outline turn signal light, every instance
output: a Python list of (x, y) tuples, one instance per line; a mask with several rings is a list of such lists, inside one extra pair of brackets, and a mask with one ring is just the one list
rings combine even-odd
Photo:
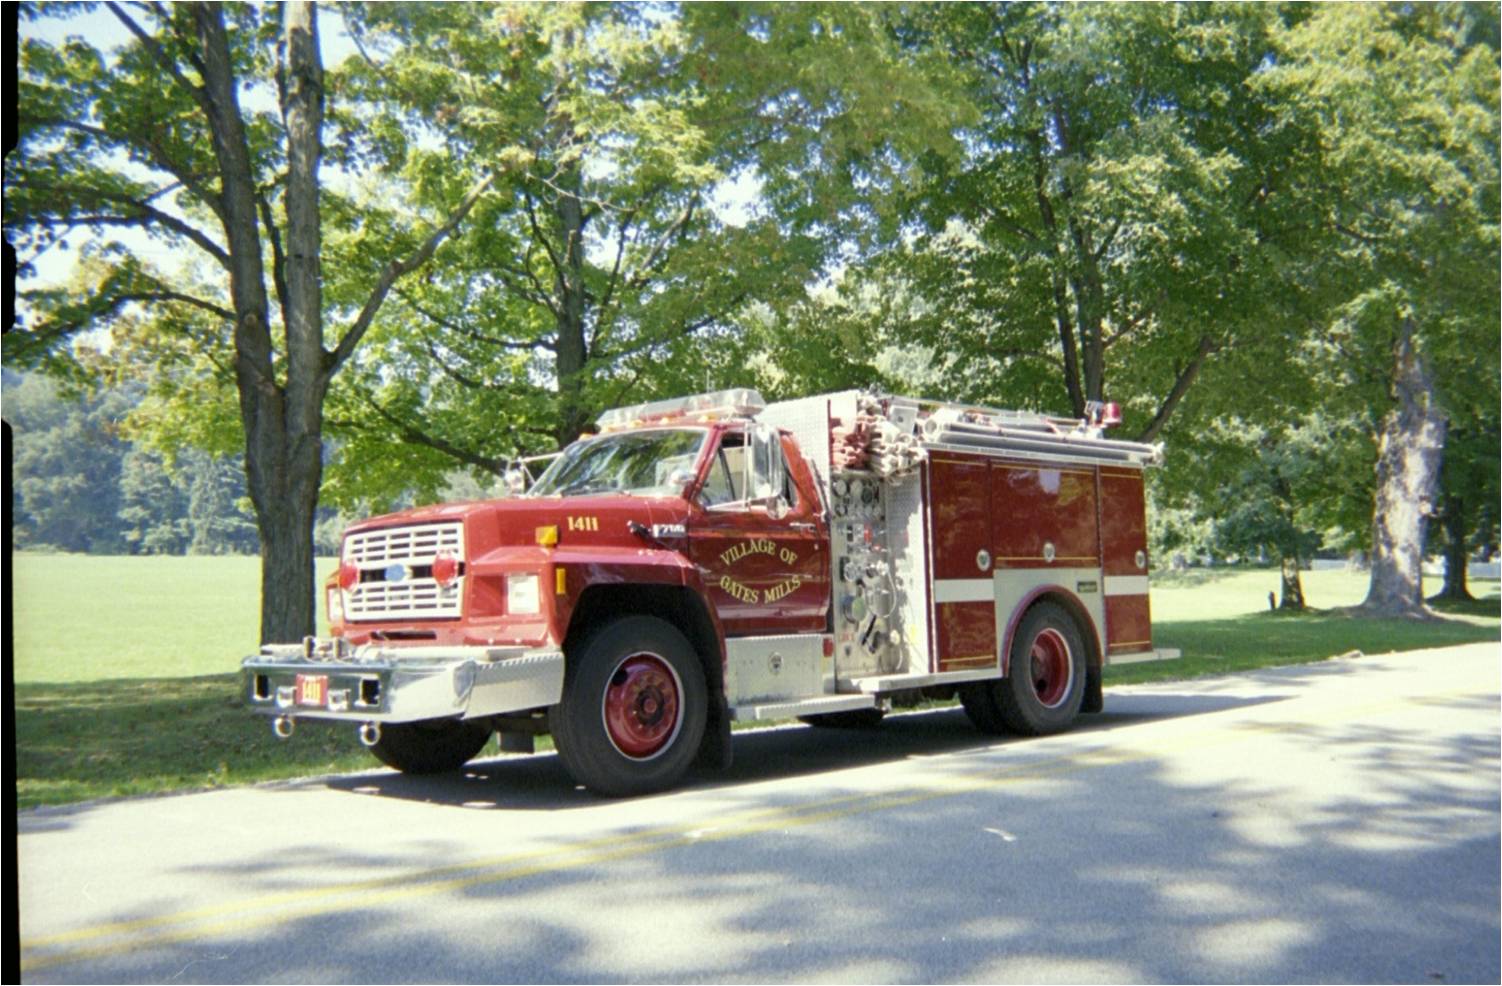
[(555, 546), (558, 542), (559, 531), (557, 525), (549, 525), (547, 526), (540, 526), (535, 529), (535, 539), (537, 544), (541, 546), (548, 547)]

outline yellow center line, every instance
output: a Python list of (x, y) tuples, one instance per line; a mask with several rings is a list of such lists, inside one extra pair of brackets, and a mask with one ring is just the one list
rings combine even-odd
[[(221, 933), (231, 933), (390, 902), (413, 899), (486, 884), (497, 884), (697, 844), (710, 843), (821, 823), (1029, 781), (1045, 781), (1093, 769), (1154, 759), (1191, 748), (1198, 750), (1247, 741), (1261, 734), (1278, 733), (1294, 727), (1363, 718), (1375, 712), (1478, 694), (1470, 690), (1388, 699), (1346, 707), (1324, 715), (1302, 718), (1297, 722), (1263, 722), (1204, 728), (1125, 748), (1100, 747), (988, 771), (927, 778), (922, 786), (893, 791), (855, 793), (799, 805), (756, 809), (691, 823), (663, 826), (378, 878), (243, 899), (138, 920), (100, 924), (21, 941), (23, 972)], [(117, 939), (53, 951), (56, 946), (109, 938)]]

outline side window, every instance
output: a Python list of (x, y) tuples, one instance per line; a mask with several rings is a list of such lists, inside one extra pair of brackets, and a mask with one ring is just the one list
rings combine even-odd
[(786, 465), (780, 434), (774, 429), (764, 426), (756, 426), (745, 432), (724, 432), (711, 462), (709, 472), (699, 494), (699, 501), (708, 508), (740, 502), (773, 508), (779, 499), (791, 507), (798, 502), (795, 484)]
[(700, 501), (708, 507), (735, 502), (744, 498), (745, 454), (744, 436), (737, 432), (728, 432), (723, 434), (710, 466), (709, 474), (699, 496)]

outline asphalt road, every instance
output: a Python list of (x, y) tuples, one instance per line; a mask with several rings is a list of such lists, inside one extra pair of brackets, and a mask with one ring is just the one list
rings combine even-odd
[(737, 736), (734, 768), (671, 794), (628, 801), (603, 801), (574, 788), (553, 756), (494, 758), (449, 779), (411, 779), (384, 770), (292, 784), (27, 812), (18, 816), (21, 961), (25, 982), (823, 981), (840, 982), (1495, 982), (1499, 981), (1499, 683), (1502, 649), (1497, 644), (1342, 660), (1213, 680), (1107, 690), (1107, 711), (1065, 736), (1028, 740), (981, 737), (957, 709), (892, 716), (875, 732), (843, 733), (798, 727)]

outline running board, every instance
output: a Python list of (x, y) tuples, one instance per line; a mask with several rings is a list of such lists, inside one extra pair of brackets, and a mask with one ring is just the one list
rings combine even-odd
[[(995, 665), (982, 668), (961, 671), (918, 674), (897, 674), (863, 677), (849, 679), (848, 686), (866, 694), (875, 694), (917, 688), (999, 678), (1001, 673)], [(848, 683), (841, 681), (842, 688)]]
[(1182, 655), (1181, 650), (1176, 648), (1157, 648), (1156, 650), (1108, 655), (1106, 663), (1110, 665), (1127, 664), (1164, 660), (1179, 659)]
[(740, 705), (731, 708), (731, 718), (737, 721), (770, 720), (794, 718), (801, 716), (874, 708), (877, 704), (875, 697), (868, 694), (825, 696), (802, 700), (761, 705)]

